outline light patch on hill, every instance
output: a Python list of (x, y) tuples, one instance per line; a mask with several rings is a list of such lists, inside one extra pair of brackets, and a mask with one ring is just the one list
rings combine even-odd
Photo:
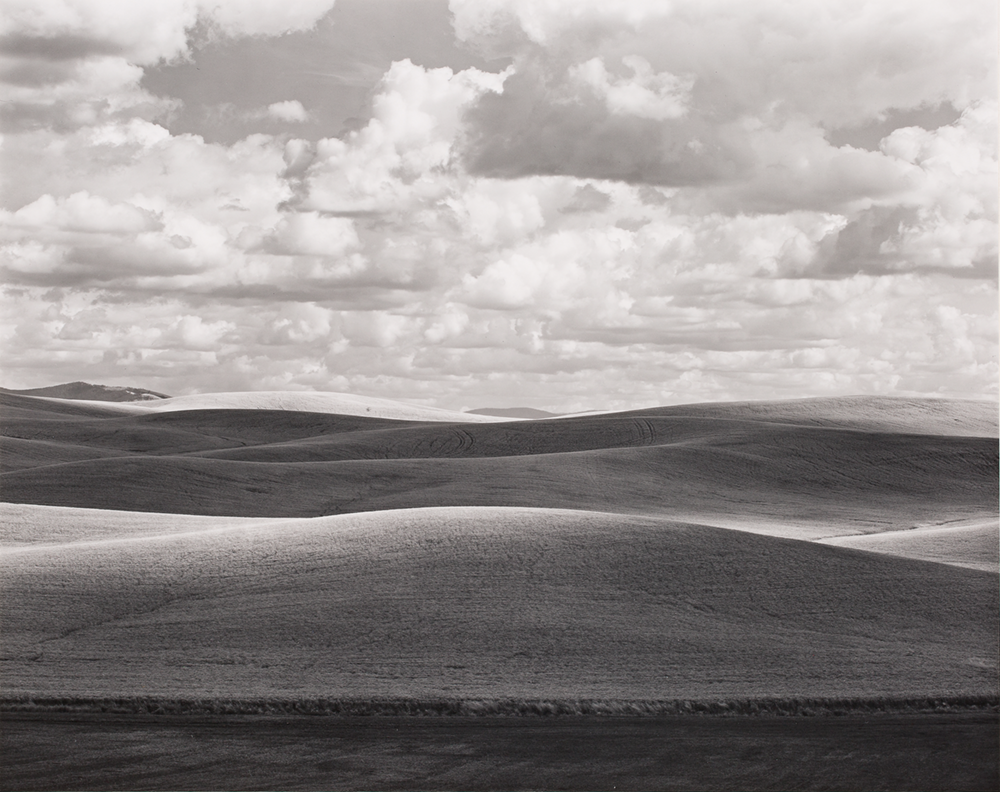
[[(653, 524), (664, 520), (579, 509), (467, 506), (407, 508), (306, 518), (269, 518), (213, 516), (82, 508), (0, 502), (0, 553), (38, 548), (166, 539), (180, 536), (235, 531), (282, 531), (342, 530), (406, 524), (421, 525), (467, 521), (500, 525), (511, 523), (544, 527), (570, 518), (580, 524), (601, 524), (622, 519)], [(703, 525), (708, 529), (720, 528), (778, 538), (802, 540), (997, 573), (1000, 562), (1000, 524), (996, 518), (963, 519), (904, 530), (883, 530), (877, 533), (860, 534), (852, 523), (801, 524), (754, 519), (724, 518), (674, 514), (671, 522)]]
[(237, 517), (224, 517), (51, 506), (28, 504), (0, 503), (0, 549), (10, 549), (102, 541), (118, 541), (229, 528), (244, 528), (258, 524), (281, 522), (277, 519)]
[[(152, 413), (216, 409), (240, 409), (296, 411), (360, 416), (409, 421), (460, 422), (498, 422), (511, 419), (441, 409), (379, 398), (332, 392), (300, 392), (263, 391), (198, 394), (137, 403), (115, 403), (113, 407), (124, 413)], [(77, 403), (90, 403), (77, 399)], [(105, 402), (97, 402), (103, 407)]]
[(830, 537), (818, 540), (824, 544), (858, 549), (916, 559), (934, 561), (978, 570), (1000, 572), (1000, 529), (997, 518), (978, 520), (961, 520), (942, 525), (920, 526), (910, 530), (892, 531), (863, 535)]

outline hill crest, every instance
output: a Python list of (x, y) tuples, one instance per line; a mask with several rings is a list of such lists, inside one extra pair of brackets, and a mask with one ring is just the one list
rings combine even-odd
[(168, 399), (167, 395), (142, 388), (127, 386), (112, 386), (76, 381), (59, 385), (30, 389), (17, 390), (2, 388), (0, 391), (23, 396), (32, 396), (78, 400), (118, 402), (148, 401)]

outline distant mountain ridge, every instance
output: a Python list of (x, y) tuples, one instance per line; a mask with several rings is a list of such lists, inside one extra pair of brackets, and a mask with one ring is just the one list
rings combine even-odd
[(108, 386), (77, 381), (70, 383), (33, 389), (13, 390), (0, 387), (0, 391), (19, 395), (49, 397), (66, 399), (123, 402), (156, 400), (170, 398), (168, 395), (141, 388), (122, 386)]

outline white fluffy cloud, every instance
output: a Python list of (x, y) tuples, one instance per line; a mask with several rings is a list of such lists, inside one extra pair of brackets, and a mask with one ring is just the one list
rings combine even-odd
[(296, 100), (285, 100), (285, 101), (273, 103), (268, 106), (267, 111), (268, 115), (278, 120), (289, 122), (303, 122), (309, 119), (309, 115), (302, 103)]
[(274, 35), (310, 28), (334, 6), (334, 0), (298, 0), (292, 4), (279, 0), (242, 0), (238, 3), (215, 0), (158, 0), (154, 4), (126, 0), (5, 0), (3, 17), (0, 21), (0, 36), (8, 37), (15, 51), (54, 59), (85, 56), (91, 52), (111, 52), (142, 66), (189, 53), (189, 32), (199, 21), (215, 27), (218, 34), (227, 36)]
[(274, 0), (243, 0), (239, 3), (214, 0), (158, 0), (154, 2), (132, 2), (128, 0), (6, 0), (0, 20), (0, 78), (5, 84), (4, 122), (11, 126), (33, 126), (41, 120), (72, 126), (88, 125), (104, 119), (138, 116), (151, 120), (176, 110), (176, 103), (153, 96), (140, 85), (143, 67), (190, 56), (190, 32), (199, 25), (205, 36), (220, 38), (259, 35), (276, 35), (310, 28), (334, 6), (334, 0), (304, 0), (291, 4)]
[[(996, 393), (997, 111), (990, 82), (995, 58), (983, 33), (990, 8), (973, 4), (673, 2), (453, 1), (457, 34), (475, 45), (513, 58), (506, 70), (428, 68), (405, 59), (393, 63), (372, 93), (369, 116), (340, 135), (311, 140), (257, 133), (229, 146), (170, 131), (171, 102), (142, 88), (143, 66), (188, 53), (193, 25), (216, 36), (277, 34), (310, 26), (332, 4), (253, 3), (239, 16), (232, 4), (130, 4), (114, 19), (100, 3), (15, 4), (4, 33), (16, 106), (0, 157), (7, 182), (0, 206), (0, 266), (5, 282), (0, 341), (11, 388), (83, 378), (165, 391), (303, 388), (347, 390), (461, 408), (515, 403), (561, 410), (639, 406), (667, 402), (861, 392), (981, 395)], [(891, 128), (876, 148), (832, 144), (832, 128), (884, 121), (902, 109), (945, 103), (956, 109), (953, 124)], [(283, 99), (258, 112), (271, 132), (308, 116), (299, 101)]]
[(597, 0), (451, 0), (457, 36), (479, 46), (501, 48), (512, 54), (540, 53), (552, 67), (596, 50), (609, 63), (624, 56), (642, 56), (658, 70), (696, 77), (721, 114), (781, 105), (826, 124), (852, 124), (888, 110), (949, 101), (960, 107), (994, 92), (996, 70), (995, 35), (996, 7), (986, 2), (913, 4), (904, 0), (807, 0), (790, 4), (781, 0), (675, 0), (667, 4), (654, 0), (608, 3)]
[[(686, 186), (694, 184), (746, 184), (755, 193), (777, 192), (824, 177), (822, 170), (851, 173), (839, 188), (846, 198), (862, 197), (904, 178), (893, 162), (837, 150), (823, 139), (829, 129), (865, 123), (894, 111), (950, 103), (960, 110), (996, 93), (995, 6), (985, 3), (954, 4), (848, 0), (797, 3), (683, 0), (671, 3), (592, 4), (569, 2), (454, 2), (457, 35), (487, 50), (492, 46), (514, 56), (516, 73), (503, 94), (485, 98), (474, 117), (476, 132), (470, 158), (474, 169), (496, 177), (551, 173)], [(605, 101), (590, 101), (593, 92)]]
[(648, 61), (637, 55), (628, 55), (622, 58), (622, 63), (631, 69), (633, 75), (612, 80), (601, 58), (593, 58), (568, 70), (569, 77), (589, 86), (604, 98), (607, 109), (611, 114), (630, 115), (657, 120), (678, 118), (686, 114), (693, 79), (683, 79), (669, 73), (654, 73)]

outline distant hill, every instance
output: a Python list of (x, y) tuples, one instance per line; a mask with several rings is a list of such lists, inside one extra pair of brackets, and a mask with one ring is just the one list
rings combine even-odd
[(171, 398), (167, 395), (140, 388), (120, 386), (109, 386), (78, 381), (70, 383), (40, 388), (19, 390), (0, 389), (0, 391), (19, 395), (81, 400), (90, 400), (116, 402), (145, 401)]
[(559, 414), (533, 408), (479, 408), (465, 411), (469, 414), (483, 415), (507, 418), (522, 419), (539, 419), (557, 417)]

